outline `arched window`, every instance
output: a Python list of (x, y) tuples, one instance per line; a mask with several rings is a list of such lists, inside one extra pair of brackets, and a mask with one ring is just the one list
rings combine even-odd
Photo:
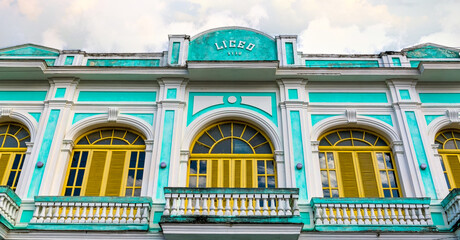
[(7, 185), (11, 187), (11, 189), (15, 190), (21, 173), (22, 167), (24, 163), (25, 153), (27, 149), (26, 142), (30, 142), (30, 135), (28, 130), (23, 126), (19, 124), (13, 123), (2, 123), (0, 126), (0, 185)]
[(276, 170), (274, 161), (272, 145), (266, 136), (256, 128), (245, 123), (232, 121), (215, 124), (207, 128), (198, 135), (191, 147), (191, 157), (189, 162), (188, 183), (188, 187), (214, 187), (237, 188), (272, 188), (276, 187)]
[(441, 156), (441, 159), (440, 159), (444, 174), (449, 190), (460, 187), (460, 130), (446, 130), (437, 134), (435, 142), (439, 145), (438, 152)]
[(320, 138), (319, 155), (322, 183), (324, 197), (401, 197), (400, 189), (395, 165), (392, 156), (391, 150), (388, 144), (385, 140), (374, 133), (367, 131), (356, 129), (344, 129), (342, 130), (337, 130), (327, 133)]
[(77, 139), (67, 171), (67, 175), (62, 194), (65, 196), (140, 196), (143, 174), (145, 158), (145, 146), (144, 139), (138, 134), (130, 130), (113, 128), (99, 129), (88, 133)]

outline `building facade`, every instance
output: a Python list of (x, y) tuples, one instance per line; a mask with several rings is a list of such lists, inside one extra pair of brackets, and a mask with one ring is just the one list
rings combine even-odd
[(78, 50), (61, 50), (30, 44), (0, 49), (0, 182), (0, 236), (5, 239), (332, 239), (371, 239), (384, 238), (407, 239), (455, 239), (459, 237), (460, 199), (460, 65), (459, 49), (432, 44), (424, 44), (396, 51), (365, 55), (305, 54), (297, 50), (297, 36), (289, 35), (271, 36), (253, 29), (237, 27), (226, 27), (207, 31), (192, 37), (185, 35), (170, 35), (168, 51), (157, 53), (88, 53)]

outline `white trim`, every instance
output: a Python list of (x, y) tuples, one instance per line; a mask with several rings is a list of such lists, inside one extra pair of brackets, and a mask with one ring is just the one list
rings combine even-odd
[(16, 111), (12, 108), (10, 112), (8, 115), (0, 115), (0, 122), (16, 121), (25, 126), (28, 130), (30, 134), (30, 142), (34, 142), (36, 135), (38, 124), (38, 123), (35, 118), (30, 115), (29, 113), (20, 111)]

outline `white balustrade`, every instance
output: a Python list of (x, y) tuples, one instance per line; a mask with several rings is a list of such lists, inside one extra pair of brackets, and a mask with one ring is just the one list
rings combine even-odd
[(313, 203), (315, 225), (390, 225), (400, 225), (428, 226), (433, 225), (429, 208), (429, 204), (396, 204), (384, 203), (385, 199), (380, 203), (365, 203), (365, 199), (360, 200), (361, 204), (347, 203), (338, 199), (335, 201), (326, 201), (329, 203)]
[(443, 206), (446, 214), (448, 225), (451, 227), (458, 223), (460, 220), (460, 189), (454, 189), (446, 198), (442, 203)]
[[(17, 216), (19, 211), (19, 207), (17, 203), (5, 192), (1, 192), (0, 195), (0, 215), (4, 217), (7, 221), (13, 225), (15, 225)], [(12, 195), (15, 192), (11, 192)]]
[(150, 203), (120, 203), (113, 201), (115, 202), (63, 202), (55, 201), (51, 202), (39, 201), (35, 201), (35, 210), (30, 223), (43, 224), (63, 223), (68, 224), (148, 224), (150, 213)]
[(192, 215), (209, 216), (222, 216), (226, 217), (233, 216), (249, 217), (258, 216), (299, 216), (300, 212), (297, 205), (298, 193), (290, 194), (286, 194), (283, 192), (277, 192), (277, 189), (273, 189), (268, 193), (257, 192), (251, 193), (251, 189), (245, 189), (240, 192), (233, 190), (233, 193), (226, 192), (222, 192), (218, 189), (204, 191), (188, 189), (186, 194), (184, 188), (182, 192), (174, 192), (175, 188), (171, 188), (170, 192), (165, 192), (165, 208), (163, 214), (166, 216), (188, 216)]

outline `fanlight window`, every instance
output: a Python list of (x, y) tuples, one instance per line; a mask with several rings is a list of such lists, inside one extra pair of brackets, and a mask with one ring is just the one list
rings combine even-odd
[(18, 124), (12, 123), (2, 123), (0, 126), (0, 185), (7, 185), (11, 187), (11, 189), (15, 190), (21, 173), (22, 168), (24, 163), (25, 153), (27, 149), (26, 142), (30, 142), (30, 135), (28, 130), (23, 126)]
[(319, 158), (321, 173), (322, 185), (324, 197), (401, 197), (400, 189), (396, 170), (389, 145), (384, 139), (371, 132), (355, 129), (346, 129), (329, 132), (320, 138), (319, 153)]
[(189, 162), (188, 183), (188, 187), (215, 187), (238, 188), (272, 188), (276, 187), (276, 170), (273, 157), (273, 149), (271, 144), (267, 137), (259, 130), (245, 123), (237, 122), (223, 122), (211, 126), (200, 133), (191, 147), (191, 157)]
[(74, 148), (67, 172), (66, 182), (64, 183), (63, 196), (140, 196), (142, 183), (145, 159), (145, 146), (144, 139), (136, 133), (125, 129), (101, 129), (90, 132), (79, 138)]
[(435, 143), (439, 144), (438, 152), (441, 156), (440, 159), (444, 174), (449, 190), (460, 187), (460, 130), (447, 130), (441, 132), (437, 134), (436, 138)]

